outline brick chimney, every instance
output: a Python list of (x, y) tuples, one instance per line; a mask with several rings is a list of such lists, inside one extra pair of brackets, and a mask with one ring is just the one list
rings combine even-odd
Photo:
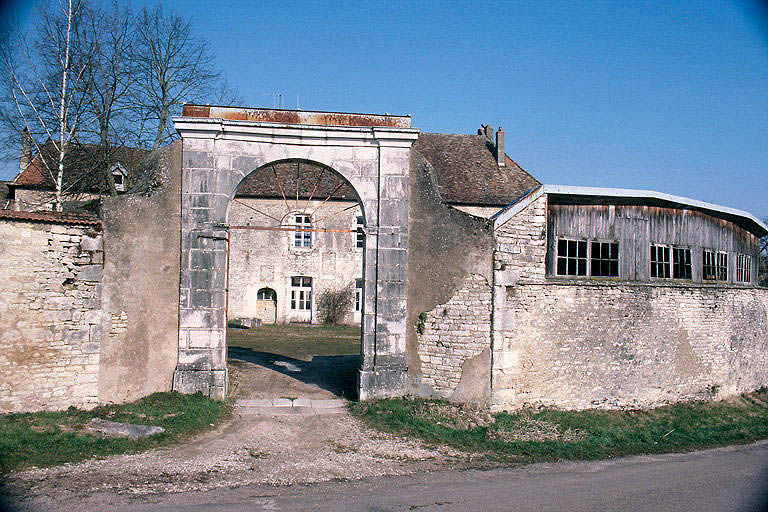
[(504, 133), (500, 125), (496, 135), (496, 142), (497, 162), (499, 167), (504, 167), (506, 163), (506, 157), (504, 145)]
[(493, 137), (494, 133), (493, 127), (490, 125), (482, 125), (483, 131), (484, 134), (489, 141), (493, 141)]
[(21, 145), (20, 152), (19, 171), (24, 171), (24, 169), (30, 164), (32, 157), (32, 139), (30, 133), (26, 127), (22, 130), (21, 137)]

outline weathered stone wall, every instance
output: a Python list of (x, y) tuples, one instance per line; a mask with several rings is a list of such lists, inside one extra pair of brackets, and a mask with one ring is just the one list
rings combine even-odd
[(567, 408), (643, 408), (684, 400), (727, 396), (755, 389), (768, 383), (768, 290), (748, 287), (596, 280), (588, 282), (545, 278), (547, 211), (546, 196), (541, 196), (495, 231), (497, 244), (494, 254), (494, 283), (492, 408), (512, 409), (528, 405), (543, 405)]
[(106, 403), (134, 400), (157, 391), (170, 391), (178, 354), (178, 313), (180, 234), (181, 142), (175, 142), (154, 155), (161, 185), (146, 196), (133, 194), (106, 198), (102, 205), (105, 257), (102, 330), (105, 334), (101, 352), (99, 400)]
[(459, 400), (487, 403), (490, 391), (490, 286), (492, 271), (493, 234), (488, 220), (470, 215), (447, 205), (439, 195), (434, 170), (418, 152), (412, 150), (410, 179), (411, 197), (409, 216), (410, 245), (408, 257), (407, 348), (408, 368), (411, 392), (423, 396), (441, 396)]
[(490, 345), (491, 287), (485, 276), (478, 274), (471, 274), (466, 278), (462, 287), (456, 291), (449, 301), (422, 315), (417, 322), (418, 343), (418, 353), (421, 364), (422, 382), (432, 387), (436, 394), (443, 397), (465, 399), (464, 391), (460, 388), (457, 397), (453, 396), (460, 384), (464, 368), (470, 360), (482, 355), (477, 362), (486, 365), (486, 373), (490, 362)]
[(61, 409), (71, 406), (92, 407), (98, 402), (99, 357), (101, 336), (100, 327), (101, 318), (100, 303), (103, 255), (102, 237), (98, 226), (89, 226), (2, 219), (0, 223), (0, 331), (0, 412), (10, 412)]
[[(357, 234), (353, 232), (312, 232), (312, 248), (294, 248), (294, 232), (287, 231), (236, 229), (230, 229), (230, 255), (228, 315), (230, 319), (239, 317), (256, 318), (263, 316), (265, 303), (256, 299), (258, 290), (269, 287), (277, 294), (277, 322), (308, 321), (315, 323), (323, 321), (317, 311), (318, 300), (323, 292), (340, 290), (346, 287), (354, 289), (356, 279), (362, 278), (364, 249), (356, 246)], [(230, 226), (261, 226), (278, 224), (264, 215), (283, 220), (284, 227), (291, 225), (293, 212), (287, 212), (285, 201), (272, 199), (239, 198), (230, 206), (229, 221)], [(354, 230), (361, 209), (354, 207), (355, 203), (347, 201), (329, 201), (324, 204), (322, 198), (305, 205), (306, 201), (301, 201), (301, 211), (312, 212), (322, 206), (318, 218), (325, 219), (320, 227), (331, 230)], [(313, 296), (310, 313), (290, 311), (291, 280), (292, 276), (311, 276)], [(360, 312), (354, 313), (354, 302), (346, 319), (347, 323), (360, 323)], [(275, 321), (274, 308), (270, 308), (271, 318), (270, 323)]]
[(495, 363), (494, 407), (511, 408), (527, 405), (549, 405), (568, 408), (645, 408), (683, 400), (724, 397), (756, 389), (768, 382), (768, 291), (761, 289), (630, 284), (582, 284), (549, 283), (545, 284), (519, 284), (507, 299), (515, 321), (514, 330), (506, 332)]

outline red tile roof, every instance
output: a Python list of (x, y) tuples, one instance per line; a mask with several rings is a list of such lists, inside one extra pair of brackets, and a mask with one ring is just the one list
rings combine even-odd
[(0, 219), (50, 223), (63, 224), (86, 225), (100, 225), (101, 221), (96, 217), (60, 212), (45, 211), (41, 212), (20, 211), (10, 210), (0, 210)]
[(357, 201), (356, 194), (351, 186), (335, 172), (312, 163), (292, 161), (269, 165), (250, 174), (240, 186), (237, 192), (237, 197), (254, 197), (277, 198), (296, 199), (298, 189), (298, 198), (305, 199), (311, 197), (321, 201), (327, 198), (341, 200)]
[[(102, 192), (107, 190), (103, 173), (94, 172), (94, 166), (101, 155), (96, 154), (100, 146), (89, 144), (84, 144), (70, 148), (65, 161), (65, 172), (63, 178), (63, 189), (65, 193), (70, 190), (94, 192)], [(54, 179), (50, 172), (56, 173), (58, 154), (50, 141), (41, 146), (41, 152), (37, 153), (26, 167), (8, 184), (12, 187), (20, 187), (53, 190), (54, 186)], [(148, 154), (146, 150), (128, 147), (114, 147), (110, 149), (109, 161), (123, 163), (127, 169), (139, 162)], [(48, 163), (49, 171), (43, 163), (43, 158)]]

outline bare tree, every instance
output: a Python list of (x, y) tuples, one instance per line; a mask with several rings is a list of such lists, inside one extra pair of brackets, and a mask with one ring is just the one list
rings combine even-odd
[[(78, 30), (82, 6), (79, 0), (59, 0), (55, 3), (43, 4), (40, 10), (40, 21), (30, 39), (24, 34), (9, 35), (4, 42), (0, 59), (0, 70), (6, 78), (5, 108), (2, 117), (5, 124), (15, 128), (15, 133), (29, 141), (41, 156), (39, 160), (42, 173), (50, 180), (54, 188), (53, 207), (59, 212), (62, 208), (62, 194), (65, 159), (71, 142), (80, 122), (83, 95), (77, 91), (86, 66), (79, 57), (88, 52), (82, 48), (74, 49), (79, 45)], [(40, 139), (46, 140), (44, 152)]]
[(106, 192), (114, 196), (117, 192), (110, 165), (115, 159), (115, 150), (134, 142), (130, 136), (134, 57), (134, 25), (130, 9), (115, 0), (110, 4), (91, 4), (84, 7), (81, 28), (82, 47), (88, 50), (81, 58), (86, 65), (83, 80), (78, 84), (85, 99), (83, 107), (83, 123), (77, 133), (77, 140), (80, 158), (88, 161), (83, 163), (101, 175), (98, 179), (106, 185)]
[(179, 113), (184, 102), (200, 102), (215, 95), (220, 95), (225, 86), (220, 72), (216, 69), (213, 56), (205, 40), (193, 35), (190, 21), (184, 19), (177, 14), (164, 12), (160, 4), (153, 9), (143, 9), (138, 21), (137, 32), (138, 36), (137, 69), (138, 100), (137, 105), (144, 123), (140, 128), (154, 126), (154, 137), (150, 148), (157, 149), (173, 138), (174, 134), (170, 120), (172, 115)]
[(0, 79), (7, 78), (0, 86), (0, 136), (5, 139), (0, 150), (9, 159), (21, 139), (28, 138), (49, 182), (55, 187), (54, 208), (62, 209), (62, 195), (70, 200), (92, 192), (115, 194), (117, 190), (111, 170), (117, 161), (124, 163), (127, 156), (140, 158), (130, 162), (128, 190), (142, 192), (156, 185), (160, 178), (152, 176), (152, 163), (143, 161), (147, 150), (157, 149), (177, 137), (171, 121), (185, 102), (231, 102), (234, 98), (217, 68), (206, 41), (194, 35), (190, 21), (160, 7), (144, 8), (135, 17), (124, 0), (114, 0), (104, 4), (91, 0), (47, 0), (41, 7), (32, 38), (23, 33), (8, 35), (0, 50)]

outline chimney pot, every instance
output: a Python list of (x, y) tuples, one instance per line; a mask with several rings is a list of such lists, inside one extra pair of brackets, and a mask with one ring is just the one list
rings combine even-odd
[(499, 167), (504, 167), (506, 163), (506, 157), (504, 145), (504, 133), (500, 125), (496, 135), (496, 142), (497, 162)]

